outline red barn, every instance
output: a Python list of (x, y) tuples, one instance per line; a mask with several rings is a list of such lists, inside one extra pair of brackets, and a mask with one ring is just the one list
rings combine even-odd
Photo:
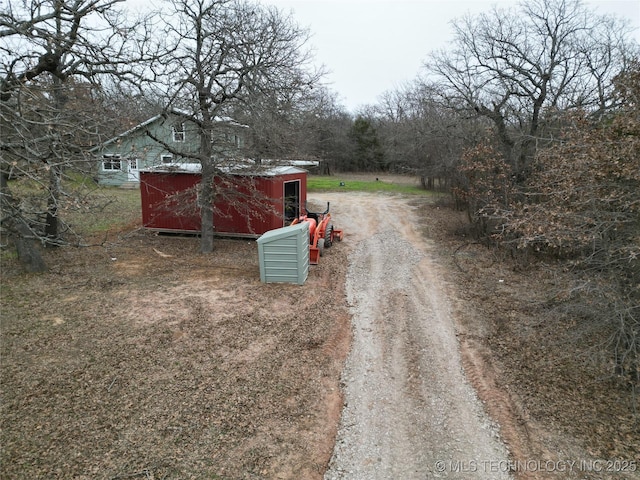
[[(307, 193), (307, 174), (306, 170), (290, 166), (275, 166), (256, 173), (236, 172), (215, 178), (216, 188), (219, 193), (214, 202), (214, 227), (217, 235), (257, 237), (267, 231), (286, 226), (299, 215), (305, 205)], [(201, 180), (200, 165), (183, 164), (167, 166), (161, 169), (143, 170), (140, 174), (143, 226), (156, 231), (190, 233), (201, 231), (200, 215), (197, 205), (197, 187)]]

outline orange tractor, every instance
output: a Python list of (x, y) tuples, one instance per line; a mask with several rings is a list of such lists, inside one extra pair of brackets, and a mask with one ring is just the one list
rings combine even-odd
[(343, 231), (335, 229), (331, 221), (331, 215), (329, 212), (329, 203), (328, 201), (326, 211), (322, 213), (315, 213), (311, 212), (305, 207), (306, 214), (300, 216), (292, 221), (291, 225), (304, 222), (309, 223), (310, 240), (309, 260), (310, 264), (316, 265), (323, 254), (325, 248), (329, 248), (335, 241), (341, 241), (343, 237)]

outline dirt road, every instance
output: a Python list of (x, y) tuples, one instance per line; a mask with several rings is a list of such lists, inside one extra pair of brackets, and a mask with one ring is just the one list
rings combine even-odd
[(345, 247), (350, 248), (347, 282), (347, 298), (353, 318), (353, 345), (343, 373), (344, 407), (335, 448), (325, 479), (364, 479), (507, 478), (507, 452), (498, 435), (498, 429), (485, 415), (481, 403), (466, 379), (462, 367), (450, 305), (451, 286), (445, 283), (431, 252), (432, 247), (419, 233), (419, 226), (413, 222), (415, 211), (404, 198), (361, 193), (313, 194), (312, 200), (319, 202), (330, 200), (336, 224), (349, 230)]

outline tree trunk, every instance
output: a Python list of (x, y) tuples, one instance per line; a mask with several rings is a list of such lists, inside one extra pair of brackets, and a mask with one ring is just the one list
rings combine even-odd
[(61, 187), (61, 172), (60, 166), (54, 165), (50, 167), (49, 176), (49, 194), (45, 230), (45, 236), (52, 241), (51, 245), (56, 245), (55, 241), (59, 239), (59, 231), (58, 210)]
[(14, 241), (20, 262), (28, 272), (36, 273), (45, 272), (47, 267), (38, 248), (37, 243), (32, 237), (32, 233), (29, 227), (23, 219), (19, 218), (14, 223), (14, 227), (17, 233), (14, 237)]
[(4, 171), (0, 173), (0, 197), (2, 201), (1, 216), (6, 224), (16, 247), (18, 258), (21, 263), (28, 272), (43, 272), (47, 270), (46, 265), (38, 248), (38, 245), (31, 230), (26, 222), (15, 208), (16, 201), (8, 190), (7, 175)]
[(201, 238), (200, 249), (201, 253), (211, 253), (214, 248), (214, 214), (213, 210), (214, 190), (213, 188), (214, 174), (209, 165), (202, 165), (202, 176), (200, 188), (200, 201), (201, 223)]
[(208, 100), (206, 96), (199, 97), (200, 105), (200, 110), (203, 117), (199, 127), (200, 144), (199, 153), (199, 158), (201, 166), (201, 177), (199, 202), (201, 221), (201, 238), (200, 249), (201, 253), (205, 254), (213, 252), (214, 248), (214, 211), (213, 204), (215, 196), (214, 181), (216, 173), (212, 136), (215, 115), (208, 110)]
[[(59, 227), (58, 210), (61, 193), (61, 188), (62, 164), (61, 160), (57, 155), (63, 155), (61, 149), (50, 164), (49, 177), (49, 193), (45, 230), (45, 237), (51, 240), (50, 244), (55, 246), (60, 237)], [(62, 116), (68, 101), (64, 91), (65, 85), (61, 77), (53, 75), (53, 80), (54, 84), (53, 93), (57, 116)], [(53, 123), (56, 134), (56, 138), (61, 139), (62, 137), (58, 121)], [(54, 143), (53, 150), (58, 150)]]

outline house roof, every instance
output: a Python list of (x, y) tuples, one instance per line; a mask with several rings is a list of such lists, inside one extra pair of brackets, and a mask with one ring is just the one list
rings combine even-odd
[(135, 132), (143, 129), (147, 126), (162, 118), (163, 114), (158, 114), (122, 133), (94, 147), (89, 152), (93, 152), (98, 150), (117, 141), (130, 135)]
[[(166, 116), (168, 112), (171, 113), (186, 118), (190, 115), (188, 112), (173, 108), (167, 112), (163, 112), (154, 116), (116, 136), (90, 149), (90, 152), (94, 152), (134, 133), (141, 130)], [(244, 125), (237, 122), (230, 117), (222, 116), (213, 117), (215, 122), (224, 123), (242, 128), (250, 128), (246, 125)]]

